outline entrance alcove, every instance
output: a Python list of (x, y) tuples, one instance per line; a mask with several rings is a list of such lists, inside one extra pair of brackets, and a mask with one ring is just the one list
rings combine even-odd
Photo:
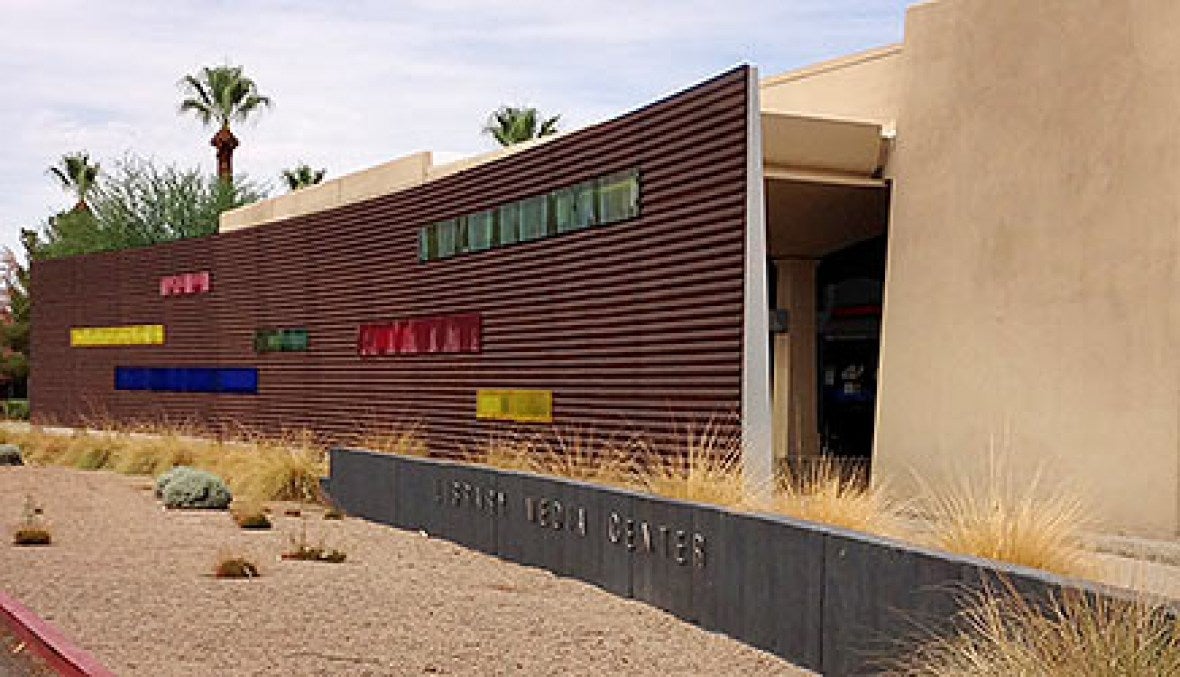
[(826, 455), (852, 462), (871, 459), (884, 282), (890, 183), (881, 177), (890, 143), (879, 124), (801, 116), (763, 111), (763, 143), (771, 336), (772, 437), (775, 465), (798, 464)]

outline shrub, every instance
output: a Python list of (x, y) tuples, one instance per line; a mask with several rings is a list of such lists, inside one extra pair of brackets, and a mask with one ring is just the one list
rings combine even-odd
[(45, 527), (21, 527), (14, 532), (13, 543), (16, 545), (24, 546), (47, 545), (51, 544), (51, 534)]
[(0, 444), (0, 466), (20, 466), (24, 464), (22, 453), (20, 447), (12, 444)]
[(169, 508), (212, 509), (226, 509), (233, 498), (229, 489), (219, 477), (206, 471), (189, 469), (190, 471), (176, 474), (162, 488), (162, 498), (165, 506)]
[(259, 577), (260, 573), (256, 565), (243, 557), (237, 556), (223, 556), (217, 561), (214, 573), (217, 578), (247, 578), (245, 579)]
[(1034, 602), (1024, 597), (1007, 581), (997, 590), (989, 586), (966, 599), (967, 605), (959, 617), (960, 629), (947, 636), (933, 636), (919, 643), (906, 655), (888, 667), (891, 674), (938, 677), (965, 675), (996, 677), (1015, 675), (1114, 675), (1136, 677), (1180, 674), (1180, 623), (1174, 610), (1169, 611), (1143, 597), (1124, 600), (1101, 597), (1079, 591), (1060, 591), (1046, 601)]
[(157, 498), (162, 498), (164, 490), (170, 482), (182, 476), (196, 472), (196, 469), (188, 466), (176, 466), (171, 468), (156, 478), (155, 489), (155, 494)]

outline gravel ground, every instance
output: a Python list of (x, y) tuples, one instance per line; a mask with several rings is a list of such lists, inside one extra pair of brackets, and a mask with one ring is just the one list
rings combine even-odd
[[(554, 674), (807, 674), (772, 656), (685, 623), (646, 605), (621, 599), (586, 584), (509, 563), (441, 541), (356, 520), (326, 521), (307, 511), (302, 519), (278, 515), (274, 532), (243, 532), (224, 513), (164, 511), (154, 499), (147, 479), (63, 468), (0, 468), (0, 524), (16, 525), (27, 493), (43, 506), (55, 541), (49, 548), (19, 548), (0, 543), (0, 587), (64, 630), (120, 675), (220, 674), (225, 675)], [(305, 523), (309, 540), (348, 551), (349, 561), (341, 564), (278, 561), (277, 555)], [(208, 574), (222, 553), (247, 554), (261, 566), (262, 578), (246, 581), (217, 580)]]

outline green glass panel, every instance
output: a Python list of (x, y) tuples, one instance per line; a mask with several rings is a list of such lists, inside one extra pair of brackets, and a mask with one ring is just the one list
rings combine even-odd
[(309, 341), (307, 329), (281, 329), (279, 330), (259, 330), (255, 332), (254, 345), (255, 351), (259, 353), (278, 352), (295, 352), (308, 350)]
[(422, 228), (420, 231), (420, 249), (419, 256), (421, 261), (427, 261), (438, 258), (438, 234), (436, 225), (431, 225)]
[(453, 219), (440, 222), (434, 225), (438, 238), (438, 253), (437, 258), (446, 258), (455, 255), (458, 250), (457, 233), (458, 229), (456, 221)]
[(471, 251), (482, 251), (491, 248), (494, 243), (496, 212), (490, 211), (481, 212), (468, 217), (467, 225), (469, 246)]
[(514, 202), (498, 208), (498, 229), (496, 241), (497, 245), (504, 245), (516, 243), (520, 240), (520, 221), (521, 207), (519, 202)]
[(291, 329), (282, 331), (282, 350), (287, 351), (306, 351), (308, 348), (308, 332), (304, 329)]
[(548, 213), (547, 196), (538, 196), (520, 202), (520, 241), (526, 241), (544, 238), (548, 233)]
[(599, 201), (599, 219), (601, 223), (612, 223), (637, 216), (639, 209), (639, 180), (637, 172), (632, 171), (612, 175), (605, 177), (599, 181), (598, 193)]

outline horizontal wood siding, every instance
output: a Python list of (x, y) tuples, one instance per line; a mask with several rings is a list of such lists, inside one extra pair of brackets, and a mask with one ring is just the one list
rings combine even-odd
[[(242, 425), (271, 432), (286, 428), (311, 428), (337, 441), (392, 423), (419, 423), (436, 452), (452, 453), (502, 431), (582, 430), (605, 436), (643, 435), (661, 443), (678, 439), (685, 426), (737, 415), (740, 402), (745, 210), (747, 69), (741, 68), (643, 109), (483, 166), (395, 194), (209, 238), (34, 264), (31, 399), (35, 419), (75, 424), (87, 417)], [(418, 262), (418, 229), (426, 223), (473, 212), (606, 174), (635, 168), (642, 172), (642, 216), (631, 221), (428, 263)], [(357, 326), (406, 317), (482, 313), (482, 353), (357, 356)], [(258, 366), (261, 390), (254, 396), (114, 391), (114, 366)], [(554, 392), (553, 425), (476, 421), (477, 389), (540, 389)], [(166, 325), (166, 345), (73, 349), (67, 344), (70, 327), (157, 323)], [(264, 327), (308, 329), (309, 351), (254, 354), (254, 331)], [(213, 274), (210, 294), (160, 297), (159, 277), (205, 270)]]

